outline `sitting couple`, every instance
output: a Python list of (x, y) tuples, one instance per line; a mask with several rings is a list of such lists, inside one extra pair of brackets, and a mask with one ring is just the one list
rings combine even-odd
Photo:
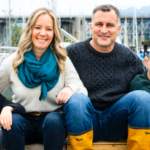
[(128, 150), (137, 150), (139, 149), (146, 150), (150, 149), (150, 134), (145, 134), (150, 132), (150, 93), (141, 90), (129, 92), (131, 80), (138, 74), (144, 73), (144, 67), (139, 57), (128, 48), (115, 42), (116, 39), (121, 29), (119, 9), (111, 5), (100, 5), (93, 10), (92, 19), (90, 26), (92, 38), (86, 40), (66, 47), (67, 51), (60, 46), (61, 38), (61, 32), (57, 18), (53, 11), (45, 8), (40, 8), (34, 11), (29, 18), (20, 39), (18, 50), (7, 58), (0, 67), (0, 92), (2, 93), (10, 84), (14, 93), (13, 100), (15, 103), (4, 105), (1, 114), (0, 121), (2, 125), (3, 140), (6, 150), (23, 150), (26, 143), (27, 144), (40, 143), (44, 145), (44, 150), (62, 150), (67, 134), (71, 143), (73, 150), (93, 150), (92, 142), (101, 141), (114, 141), (119, 139), (128, 134), (127, 144)]

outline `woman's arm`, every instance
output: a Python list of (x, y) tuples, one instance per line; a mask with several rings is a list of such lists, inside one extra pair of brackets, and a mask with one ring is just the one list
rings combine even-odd
[(3, 107), (8, 106), (10, 106), (14, 108), (13, 112), (18, 113), (22, 115), (26, 114), (25, 113), (25, 111), (24, 107), (19, 104), (16, 104), (12, 102), (7, 100), (4, 96), (1, 95), (6, 89), (10, 84), (11, 83), (10, 80), (11, 76), (10, 76), (13, 69), (12, 66), (12, 62), (13, 58), (11, 54), (9, 57), (5, 59), (3, 63), (1, 64), (0, 69), (0, 112), (1, 112)]
[(64, 102), (62, 103), (67, 103), (71, 96), (76, 93), (82, 93), (86, 95), (88, 94), (87, 90), (84, 86), (77, 73), (77, 72), (74, 67), (70, 59), (69, 60), (68, 56), (65, 64), (65, 86), (60, 92), (57, 97), (56, 101), (57, 103)]
[(72, 89), (74, 93), (82, 93), (86, 95), (88, 95), (87, 89), (85, 88), (77, 72), (70, 59), (69, 58), (68, 56), (65, 64), (65, 72), (66, 70), (65, 79), (65, 87), (67, 86), (71, 88)]

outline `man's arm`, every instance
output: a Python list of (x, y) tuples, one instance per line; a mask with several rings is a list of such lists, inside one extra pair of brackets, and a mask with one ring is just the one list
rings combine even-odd
[(25, 114), (25, 108), (21, 105), (17, 103), (14, 103), (8, 100), (3, 96), (0, 94), (0, 113), (4, 107), (7, 106), (11, 106), (13, 109), (12, 113), (17, 113), (23, 115)]

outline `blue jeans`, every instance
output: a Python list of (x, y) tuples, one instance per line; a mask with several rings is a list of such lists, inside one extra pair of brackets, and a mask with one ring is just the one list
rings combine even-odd
[(111, 141), (118, 140), (124, 136), (128, 134), (127, 133), (128, 126), (132, 128), (140, 128), (145, 129), (150, 128), (150, 94), (144, 91), (134, 91), (127, 94), (116, 102), (110, 107), (104, 110), (104, 111), (95, 110), (89, 98), (82, 94), (76, 94), (71, 97), (68, 103), (65, 104), (63, 108), (67, 127), (68, 134), (75, 135), (79, 135), (86, 132), (93, 128), (94, 137), (93, 141), (100, 141), (102, 140), (107, 141)]
[(46, 115), (37, 116), (25, 115), (24, 117), (18, 114), (13, 114), (12, 117), (13, 122), (12, 125), (11, 130), (8, 131), (4, 129), (2, 129), (4, 146), (6, 149), (7, 150), (24, 150), (25, 144), (27, 145), (30, 144), (39, 143), (44, 144), (44, 150), (62, 150), (63, 148), (66, 137), (66, 125), (64, 120), (64, 116), (58, 112), (52, 112)]

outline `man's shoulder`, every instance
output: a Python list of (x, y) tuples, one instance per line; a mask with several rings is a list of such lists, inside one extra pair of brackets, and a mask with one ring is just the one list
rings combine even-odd
[(116, 47), (119, 49), (124, 51), (125, 49), (125, 53), (127, 50), (127, 52), (131, 52), (132, 54), (132, 50), (122, 44), (115, 42)]
[(69, 53), (69, 51), (75, 51), (73, 50), (77, 51), (81, 49), (84, 49), (86, 45), (87, 40), (86, 40), (72, 44), (70, 44), (70, 45), (66, 47), (66, 49)]
[(116, 42), (115, 42), (117, 49), (118, 49), (124, 53), (127, 57), (130, 56), (132, 56), (138, 59), (140, 59), (136, 53), (131, 50), (131, 49), (127, 47), (122, 44), (120, 44)]

